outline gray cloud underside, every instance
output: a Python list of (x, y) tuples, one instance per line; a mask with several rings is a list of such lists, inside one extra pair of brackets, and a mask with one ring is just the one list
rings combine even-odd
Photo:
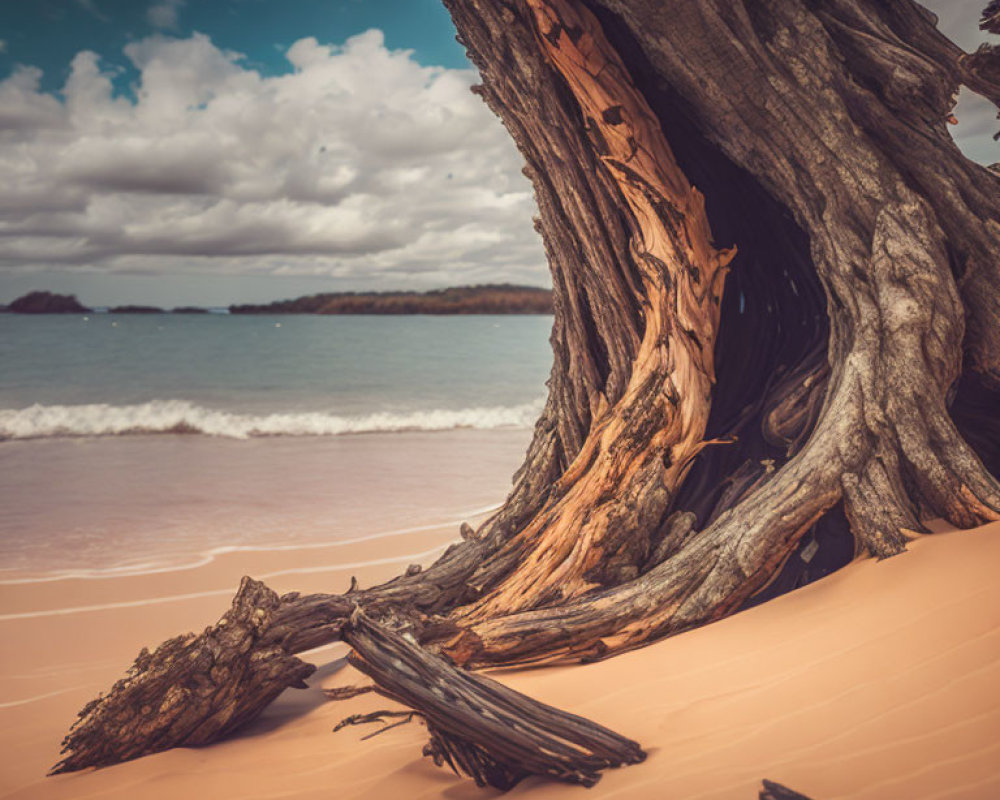
[(538, 283), (547, 280), (543, 250), (531, 222), (534, 206), (530, 185), (521, 173), (521, 159), (501, 125), (469, 90), (474, 72), (422, 67), (406, 52), (388, 52), (378, 31), (367, 31), (335, 49), (308, 39), (297, 42), (286, 54), (296, 71), (280, 77), (263, 77), (201, 35), (181, 40), (157, 36), (131, 44), (125, 51), (142, 75), (135, 103), (116, 97), (95, 53), (82, 52), (74, 59), (61, 102), (38, 91), (39, 72), (25, 67), (0, 86), (0, 266), (19, 270), (66, 265), (127, 274), (149, 274), (207, 270), (228, 274), (332, 275), (341, 277), (432, 276), (444, 281), (517, 279)]
[[(80, 52), (73, 61), (61, 101), (38, 90), (39, 71), (24, 67), (0, 84), (0, 268), (19, 271), (65, 267), (118, 274), (219, 274), (331, 276), (354, 281), (415, 280), (442, 283), (509, 280), (543, 283), (548, 279), (542, 247), (530, 221), (535, 211), (530, 185), (521, 174), (521, 159), (501, 125), (469, 90), (474, 72), (421, 67), (408, 52), (387, 51), (380, 32), (369, 31), (336, 48), (301, 39), (286, 52), (294, 73), (265, 78), (199, 33), (186, 40), (157, 36), (131, 43), (125, 52), (142, 75), (134, 102), (112, 96), (111, 81), (94, 53)], [(992, 105), (965, 93), (956, 112), (961, 124), (952, 131), (967, 153), (986, 164), (1000, 159), (991, 136), (998, 124)], [(944, 31), (969, 50), (983, 38), (974, 27), (982, 0), (936, 0)], [(179, 3), (163, 2), (158, 21), (167, 28)]]

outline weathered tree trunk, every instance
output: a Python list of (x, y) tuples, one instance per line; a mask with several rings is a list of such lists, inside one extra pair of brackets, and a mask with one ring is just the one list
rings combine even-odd
[[(576, 457), (552, 487), (550, 498), (530, 523), (474, 574), (471, 584), (487, 595), (458, 612), (466, 623), (551, 604), (636, 577), (651, 553), (650, 539), (704, 442), (714, 380), (714, 350), (726, 268), (735, 252), (714, 249), (703, 198), (681, 172), (652, 110), (635, 88), (616, 53), (603, 41), (583, 34), (592, 18), (586, 10), (566, 8), (571, 18), (556, 20), (551, 7), (531, 0), (542, 51), (577, 99), (593, 155), (620, 194), (620, 212), (629, 221), (628, 257), (636, 272), (633, 290), (639, 309), (638, 349), (632, 359), (629, 378), (619, 398), (611, 402), (602, 391), (590, 403), (591, 428)], [(580, 37), (558, 36), (556, 27), (581, 30)]]
[[(995, 481), (957, 431), (946, 409), (949, 392), (963, 371), (963, 337), (967, 367), (992, 380), (1000, 363), (1000, 297), (995, 287), (1000, 263), (1000, 195), (997, 178), (960, 155), (944, 127), (960, 77), (960, 52), (934, 30), (928, 14), (910, 2), (668, 3), (613, 0), (585, 4), (550, 0), (488, 11), (480, 4), (448, 3), (487, 82), (487, 99), (505, 119), (516, 115), (504, 91), (514, 79), (505, 64), (523, 62), (511, 29), (536, 26), (545, 50), (616, 52), (676, 151), (698, 159), (711, 220), (714, 204), (780, 232), (780, 223), (764, 218), (784, 213), (806, 234), (807, 251), (769, 271), (759, 261), (786, 256), (786, 247), (758, 243), (750, 264), (741, 237), (733, 271), (756, 270), (760, 287), (740, 285), (742, 308), (723, 307), (720, 327), (740, 326), (747, 335), (719, 343), (720, 385), (714, 402), (726, 403), (721, 370), (768, 327), (796, 317), (795, 302), (772, 284), (796, 281), (803, 266), (820, 279), (830, 328), (825, 366), (810, 348), (797, 363), (784, 363), (791, 380), (770, 382), (770, 374), (749, 376), (758, 392), (745, 419), (708, 433), (720, 438), (756, 428), (770, 439), (794, 440), (796, 453), (773, 452), (741, 492), (722, 493), (710, 510), (708, 526), (667, 549), (669, 555), (638, 578), (570, 601), (479, 618), (460, 606), (452, 615), (461, 628), (442, 648), (460, 663), (479, 665), (599, 657), (717, 618), (735, 610), (768, 582), (805, 534), (836, 506), (843, 510), (859, 550), (885, 557), (903, 549), (909, 531), (922, 531), (925, 518), (938, 515), (964, 528), (998, 517), (1000, 495)], [(748, 192), (764, 192), (773, 204), (730, 206), (725, 179), (736, 170)], [(531, 162), (538, 141), (512, 130)], [(719, 473), (700, 478), (704, 493), (729, 476)], [(731, 449), (760, 454), (753, 435)], [(586, 90), (570, 79), (564, 84), (577, 101)], [(695, 506), (701, 498), (689, 495), (680, 499)], [(478, 27), (465, 21), (472, 16), (487, 23)], [(583, 111), (577, 127), (591, 124)]]
[[(196, 653), (221, 641), (216, 628), (144, 655), (111, 694), (88, 707), (66, 741), (65, 770), (218, 736), (252, 715), (282, 687), (301, 681), (302, 666), (291, 654), (340, 638), (353, 607), (413, 634), (423, 645), (466, 667), (601, 658), (713, 620), (842, 564), (859, 554), (893, 556), (934, 515), (965, 528), (1000, 517), (1000, 489), (990, 472), (1000, 470), (1000, 177), (962, 157), (945, 129), (960, 82), (996, 101), (1000, 96), (995, 49), (967, 56), (937, 32), (932, 15), (908, 0), (444, 0), (484, 82), (477, 90), (503, 121), (526, 159), (555, 285), (554, 362), (547, 404), (510, 498), (499, 513), (428, 569), (364, 591), (269, 600), (223, 673), (205, 675)], [(430, 696), (406, 700), (431, 720), (442, 702)], [(366, 659), (382, 684), (390, 682), (386, 664)], [(139, 723), (131, 704), (136, 696), (151, 710)], [(180, 691), (188, 701), (184, 715), (170, 716)], [(269, 666), (262, 677), (242, 663), (262, 659)], [(983, 25), (996, 26), (994, 3)], [(181, 649), (193, 668), (178, 668)]]

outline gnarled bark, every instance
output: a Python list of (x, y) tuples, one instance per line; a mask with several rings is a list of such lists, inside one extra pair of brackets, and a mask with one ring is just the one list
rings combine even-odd
[(301, 688), (316, 668), (289, 654), (274, 635), (279, 597), (260, 582), (244, 579), (229, 611), (216, 624), (198, 636), (190, 634), (163, 642), (153, 654), (143, 649), (126, 676), (113, 686), (107, 698), (99, 698), (87, 705), (63, 743), (64, 758), (50, 770), (53, 775), (92, 766), (104, 766), (183, 744), (192, 746), (215, 741), (254, 717), (287, 687)]
[[(823, 408), (803, 449), (773, 472), (671, 556), (635, 580), (546, 608), (466, 619), (461, 607), (452, 615), (462, 629), (441, 645), (457, 662), (478, 665), (599, 657), (726, 615), (765, 585), (805, 533), (830, 509), (841, 503), (860, 549), (882, 557), (898, 553), (927, 516), (939, 515), (964, 528), (998, 517), (1000, 494), (995, 481), (957, 432), (947, 412), (946, 395), (961, 373), (964, 326), (997, 311), (997, 291), (984, 292), (965, 309), (954, 272), (956, 250), (964, 253), (963, 276), (975, 278), (995, 268), (1000, 248), (996, 194), (987, 202), (986, 186), (996, 179), (961, 156), (947, 137), (945, 122), (956, 75), (914, 55), (909, 42), (922, 37), (939, 59), (948, 47), (915, 4), (899, 2), (879, 12), (860, 2), (771, 3), (766, 12), (757, 5), (676, 2), (667, 16), (658, 3), (612, 1), (590, 4), (601, 13), (601, 31), (625, 61), (640, 89), (653, 79), (665, 80), (679, 96), (653, 102), (668, 139), (674, 114), (689, 113), (701, 135), (754, 177), (810, 233), (810, 256), (828, 297), (830, 374)], [(994, 365), (993, 342), (973, 326), (967, 343), (973, 366), (989, 373)], [(549, 39), (549, 47), (573, 47), (575, 20)], [(963, 194), (954, 183), (960, 174), (972, 183)], [(740, 74), (743, 92), (732, 92), (733, 74)]]
[(702, 197), (681, 172), (649, 106), (635, 88), (616, 53), (607, 45), (593, 16), (582, 7), (537, 1), (530, 2), (539, 46), (576, 98), (594, 153), (620, 194), (631, 230), (627, 251), (641, 281), (632, 289), (641, 308), (642, 335), (623, 394), (613, 405), (599, 393), (589, 432), (577, 456), (552, 487), (552, 497), (531, 522), (473, 575), (470, 584), (489, 593), (458, 612), (464, 622), (483, 620), (565, 600), (637, 575), (650, 554), (650, 536), (658, 527), (670, 501), (704, 442), (714, 375), (714, 349), (726, 267), (736, 252), (715, 250)]

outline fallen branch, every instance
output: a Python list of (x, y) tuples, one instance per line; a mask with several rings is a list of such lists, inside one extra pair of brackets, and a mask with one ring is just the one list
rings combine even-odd
[(426, 720), (431, 740), (423, 751), (439, 765), (446, 763), (458, 774), (467, 774), (480, 786), (489, 785), (505, 791), (529, 775), (539, 775), (592, 787), (604, 769), (641, 762), (646, 757), (639, 744), (584, 718), (545, 705), (483, 676), (458, 669), (439, 656), (431, 655), (404, 634), (395, 633), (369, 619), (358, 609), (343, 628), (343, 639), (354, 648), (348, 661), (375, 681), (378, 692), (415, 710)]
[(365, 685), (361, 686), (350, 686), (322, 689), (328, 699), (335, 701), (347, 700), (357, 696), (375, 691), (375, 685)]
[[(345, 727), (364, 724), (383, 723), (384, 727), (365, 736), (360, 740), (365, 741), (389, 730), (411, 722), (415, 716), (421, 716), (417, 711), (398, 711), (381, 710), (364, 714), (358, 714), (352, 715), (342, 720), (334, 727), (333, 731), (337, 732)], [(387, 718), (402, 718), (398, 721), (390, 724), (384, 724)]]

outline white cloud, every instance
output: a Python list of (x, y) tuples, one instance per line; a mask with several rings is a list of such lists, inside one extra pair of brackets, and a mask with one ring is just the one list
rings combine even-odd
[(530, 185), (520, 173), (521, 159), (500, 124), (468, 88), (476, 77), (472, 71), (422, 67), (408, 51), (387, 51), (380, 31), (370, 30), (336, 48), (303, 38), (286, 51), (294, 73), (268, 78), (243, 65), (239, 54), (219, 50), (204, 34), (178, 39), (157, 35), (128, 45), (125, 52), (140, 73), (135, 102), (114, 96), (111, 78), (94, 53), (83, 51), (73, 59), (61, 102), (39, 90), (39, 70), (24, 67), (0, 84), (0, 266), (15, 270), (74, 267), (120, 274), (226, 274), (332, 276), (382, 285), (507, 280), (540, 283), (546, 280), (544, 255), (531, 223), (534, 206)]
[(986, 0), (922, 0), (922, 4), (938, 17), (938, 27), (947, 36), (966, 51), (974, 50), (982, 42), (987, 40), (987, 34), (979, 29), (978, 24), (980, 13), (987, 4)]
[[(200, 33), (181, 39), (157, 35), (128, 44), (125, 52), (140, 74), (134, 102), (113, 95), (112, 78), (92, 51), (75, 56), (60, 100), (40, 90), (41, 71), (21, 66), (0, 83), (0, 268), (8, 272), (69, 270), (110, 275), (214, 275), (335, 277), (353, 286), (435, 285), (498, 280), (538, 283), (547, 281), (543, 250), (530, 222), (535, 209), (530, 186), (520, 173), (521, 159), (501, 125), (468, 89), (476, 76), (472, 71), (422, 67), (406, 51), (388, 51), (379, 31), (367, 31), (338, 47), (303, 38), (285, 51), (294, 73), (266, 78)], [(955, 134), (968, 153), (987, 161), (999, 160), (991, 134), (997, 122), (986, 103), (967, 106), (964, 98)], [(82, 6), (100, 14), (93, 0), (77, 0)], [(951, 33), (964, 35), (951, 19)]]
[(151, 26), (159, 30), (177, 31), (179, 27), (179, 11), (185, 4), (185, 0), (162, 0), (151, 5), (147, 10), (147, 20)]
[[(963, 88), (954, 112), (960, 124), (950, 130), (957, 144), (967, 156), (985, 164), (1000, 161), (1000, 146), (991, 138), (1000, 127), (997, 117), (997, 109), (990, 101)], [(985, 0), (921, 0), (922, 4), (938, 16), (938, 27), (947, 36), (967, 52), (972, 52), (982, 43), (997, 40), (977, 27), (980, 13), (986, 4)]]
[(7, 48), (7, 44), (6, 40), (0, 39), (0, 54), (5, 53)]

